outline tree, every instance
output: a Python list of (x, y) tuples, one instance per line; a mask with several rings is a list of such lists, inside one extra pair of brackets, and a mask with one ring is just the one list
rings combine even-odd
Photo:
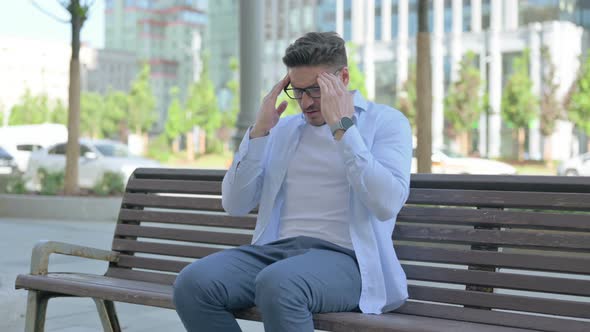
[[(150, 67), (146, 62), (143, 66), (140, 72), (136, 78), (132, 83), (128, 101), (128, 125), (138, 136), (142, 136), (150, 130), (157, 119), (156, 107), (156, 102), (150, 83)], [(144, 136), (144, 151), (147, 144), (147, 141)]]
[(543, 74), (542, 87), (542, 91), (540, 103), (540, 128), (541, 132), (544, 137), (544, 159), (550, 164), (552, 160), (551, 151), (551, 141), (550, 136), (555, 132), (556, 122), (563, 117), (563, 110), (562, 105), (558, 100), (557, 93), (559, 85), (556, 81), (556, 67), (552, 60), (551, 54), (546, 46), (543, 46), (542, 51), (542, 60), (545, 64)]
[(416, 128), (416, 66), (414, 62), (410, 66), (410, 71), (407, 79), (402, 85), (401, 89), (397, 92), (396, 97), (396, 107), (407, 117), (410, 122), (413, 132)]
[(463, 137), (462, 144), (462, 149), (465, 154), (470, 153), (468, 142), (471, 142), (469, 134), (471, 130), (477, 128), (478, 122), (482, 109), (481, 99), (479, 95), (481, 81), (479, 69), (474, 65), (475, 55), (473, 52), (467, 52), (464, 56), (460, 63), (460, 67), (458, 75), (458, 80), (452, 84), (445, 100), (445, 119), (449, 122), (452, 136), (457, 137)]
[(571, 121), (581, 130), (587, 135), (590, 135), (590, 115), (590, 53), (584, 63), (580, 65), (578, 76), (571, 89), (571, 97), (567, 106), (568, 116), (569, 120)]
[(428, 19), (428, 10), (429, 0), (418, 0), (418, 27), (417, 50), (417, 68), (416, 91), (420, 91), (421, 97), (417, 99), (417, 161), (419, 173), (431, 173), (432, 143), (432, 96), (431, 73), (430, 48), (430, 37)]
[(127, 94), (121, 91), (117, 91), (109, 90), (105, 97), (105, 109), (107, 112), (107, 121), (103, 127), (104, 132), (106, 137), (113, 137), (118, 131), (119, 140), (123, 142), (127, 142), (127, 130), (128, 122), (127, 117), (129, 105), (129, 98)]
[(348, 88), (351, 90), (357, 90), (364, 96), (368, 95), (367, 94), (365, 80), (365, 78), (358, 66), (358, 64), (355, 59), (356, 57), (356, 46), (351, 43), (347, 43), (348, 53), (348, 61), (349, 79), (349, 83)]
[(231, 128), (235, 127), (240, 108), (239, 80), (239, 64), (237, 58), (231, 58), (229, 65), (233, 78), (226, 85), (226, 86), (230, 93), (231, 97), (231, 104), (228, 110), (223, 110), (222, 117), (222, 127)]
[(13, 106), (8, 121), (9, 125), (14, 125), (37, 124), (48, 122), (50, 116), (49, 111), (48, 98), (44, 94), (36, 96), (32, 95), (29, 89), (27, 89), (21, 99), (20, 103)]
[(100, 94), (84, 92), (81, 96), (81, 110), (80, 121), (81, 133), (96, 139), (104, 137), (102, 128), (105, 114), (105, 108), (103, 98)]
[(538, 99), (534, 94), (532, 90), (533, 83), (530, 78), (528, 64), (529, 50), (525, 50), (522, 55), (514, 59), (513, 64), (513, 73), (508, 79), (502, 97), (502, 116), (511, 128), (517, 129), (518, 153), (518, 160), (524, 160), (524, 143), (525, 129), (528, 128), (529, 124), (535, 117), (537, 113), (538, 103)]
[(179, 91), (178, 87), (173, 87), (170, 91), (170, 95), (172, 99), (170, 104), (168, 108), (167, 116), (167, 120), (165, 126), (165, 132), (168, 138), (174, 141), (173, 150), (176, 154), (179, 150), (178, 145), (178, 137), (182, 134), (187, 132), (186, 124), (187, 124), (186, 114), (182, 104), (179, 98)]
[(55, 104), (51, 112), (50, 118), (50, 122), (55, 123), (66, 125), (67, 123), (68, 114), (68, 110), (61, 100), (58, 99)]
[[(191, 128), (196, 125), (202, 130), (204, 130), (206, 135), (206, 153), (220, 152), (221, 147), (216, 136), (217, 132), (221, 125), (221, 115), (218, 108), (217, 98), (215, 92), (214, 86), (209, 76), (208, 69), (208, 58), (204, 56), (202, 71), (200, 75), (199, 80), (190, 87), (189, 94), (186, 105), (188, 118), (187, 122)], [(192, 144), (192, 129), (187, 132), (187, 143), (189, 160), (194, 159)]]

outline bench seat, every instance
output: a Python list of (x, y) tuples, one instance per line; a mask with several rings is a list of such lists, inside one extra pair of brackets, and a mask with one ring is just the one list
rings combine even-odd
[[(111, 301), (145, 305), (173, 309), (172, 296), (172, 286), (158, 283), (116, 278), (98, 275), (75, 273), (49, 273), (45, 275), (19, 275), (16, 284), (17, 288), (42, 290), (51, 293), (81, 297), (99, 297)], [(320, 329), (324, 328), (331, 331), (404, 332), (460, 332), (464, 331), (493, 332), (522, 332), (534, 330), (495, 326), (491, 325), (397, 313), (390, 313), (382, 315), (369, 315), (351, 312), (341, 313), (315, 314), (314, 319), (316, 328)], [(252, 320), (260, 320), (260, 313), (254, 308), (235, 313), (237, 318)]]

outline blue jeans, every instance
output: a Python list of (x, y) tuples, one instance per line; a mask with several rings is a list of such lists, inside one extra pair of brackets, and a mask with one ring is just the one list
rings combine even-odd
[(262, 315), (265, 331), (270, 332), (299, 332), (314, 331), (312, 313), (337, 312), (358, 310), (361, 287), (361, 278), (354, 252), (326, 241), (308, 237), (296, 237), (276, 241), (263, 246), (247, 245), (218, 252), (196, 261), (184, 268), (175, 281), (173, 299), (176, 309), (187, 331), (212, 332), (226, 332), (241, 331), (231, 311), (257, 306)]

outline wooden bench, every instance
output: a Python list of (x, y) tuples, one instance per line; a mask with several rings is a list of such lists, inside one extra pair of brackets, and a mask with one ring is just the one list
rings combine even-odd
[[(395, 248), (409, 279), (410, 300), (394, 313), (371, 315), (350, 312), (313, 315), (317, 329), (337, 331), (581, 331), (590, 332), (590, 178), (513, 176), (422, 175), (412, 175), (411, 192), (408, 203), (399, 214), (394, 236)], [(42, 331), (47, 303), (50, 298), (64, 296), (88, 297), (94, 299), (105, 331), (121, 331), (113, 302), (124, 302), (173, 309), (171, 286), (177, 273), (189, 262), (226, 248), (250, 243), (256, 216), (231, 217), (223, 212), (219, 194), (224, 171), (170, 169), (138, 169), (128, 182), (110, 251), (54, 242), (40, 242), (33, 250), (30, 274), (18, 275), (15, 287), (29, 290), (25, 331)], [(48, 272), (48, 258), (50, 254), (72, 255), (111, 262), (104, 275)], [(260, 314), (253, 308), (235, 313), (237, 319), (260, 320)]]

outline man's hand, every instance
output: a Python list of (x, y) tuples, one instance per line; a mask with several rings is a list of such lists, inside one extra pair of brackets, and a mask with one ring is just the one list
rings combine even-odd
[(338, 122), (343, 117), (352, 117), (354, 113), (353, 97), (344, 84), (338, 77), (330, 73), (325, 72), (320, 73), (317, 80), (321, 90), (321, 111), (324, 119), (328, 125), (332, 125)]
[(285, 110), (288, 104), (287, 101), (283, 101), (278, 107), (275, 107), (276, 101), (278, 96), (281, 92), (290, 82), (288, 74), (281, 80), (277, 83), (269, 93), (264, 98), (262, 102), (261, 107), (257, 115), (256, 123), (250, 132), (250, 139), (265, 136), (278, 122), (280, 117)]

